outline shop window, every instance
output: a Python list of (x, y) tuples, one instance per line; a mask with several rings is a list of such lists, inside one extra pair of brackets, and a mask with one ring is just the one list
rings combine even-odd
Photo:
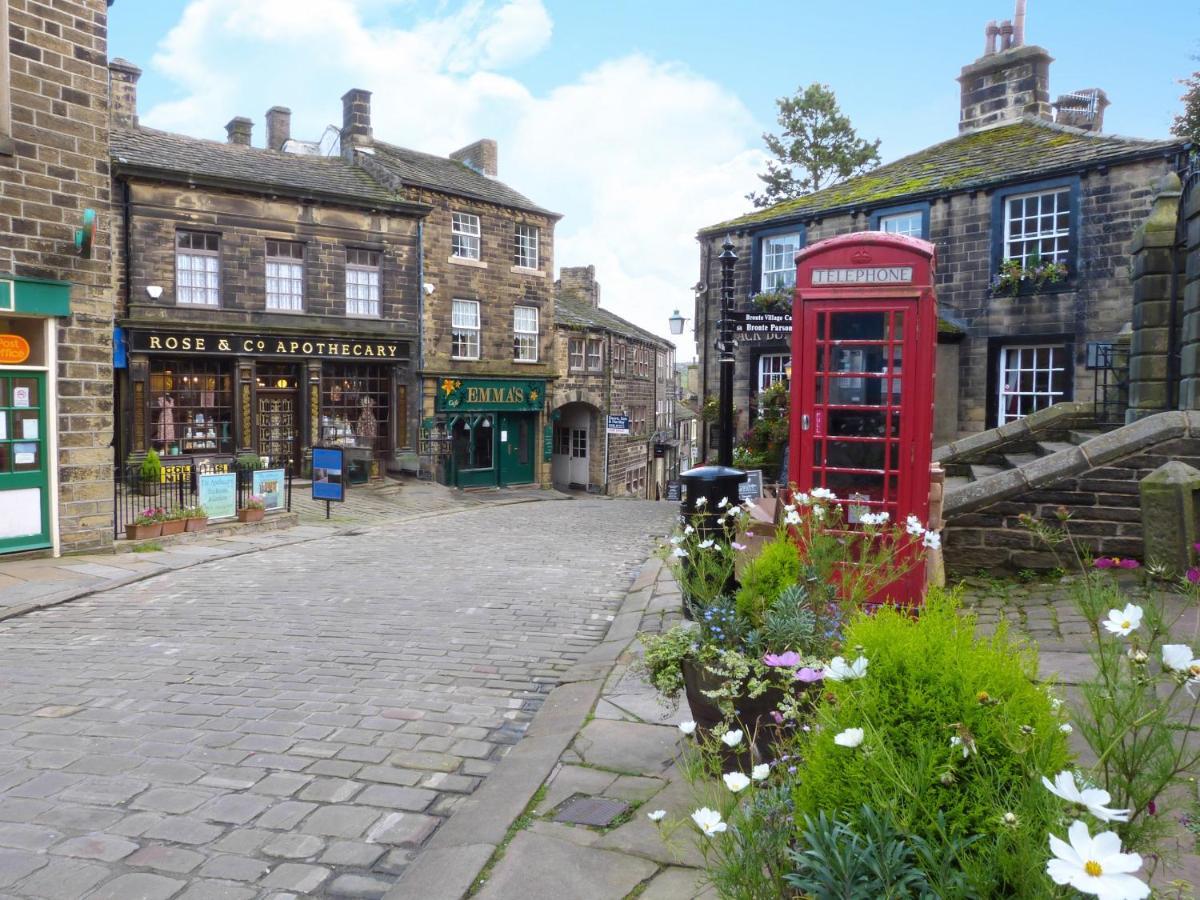
[(579, 371), (583, 370), (585, 363), (585, 340), (580, 338), (570, 338), (568, 342), (568, 361), (569, 369), (575, 371)]
[(480, 303), (476, 301), (454, 299), (452, 305), (452, 357), (456, 359), (480, 359)]
[(796, 268), (795, 257), (800, 248), (800, 233), (788, 233), (761, 238), (761, 269), (760, 292), (771, 292), (785, 289), (789, 290), (795, 287)]
[(162, 456), (203, 453), (231, 453), (235, 449), (232, 428), (233, 396), (231, 371), (227, 363), (217, 360), (152, 357), (150, 363), (147, 424), (150, 430), (148, 443)]
[(452, 452), (456, 467), (460, 469), (493, 469), (493, 448), (494, 436), (493, 419), (489, 414), (471, 417), (460, 417), (455, 421), (451, 432), (452, 438)]
[(346, 282), (346, 315), (353, 316), (380, 317), (380, 252), (354, 248), (347, 248)]
[(179, 304), (210, 306), (219, 306), (219, 235), (209, 233), (179, 231), (176, 236), (176, 299)]
[(266, 310), (298, 312), (303, 311), (304, 263), (304, 249), (301, 243), (267, 240), (266, 245)]
[(481, 234), (480, 218), (472, 214), (452, 212), (452, 256), (461, 259), (479, 260), (481, 256), (480, 238)]
[(1018, 419), (1058, 402), (1069, 399), (1069, 390), (1068, 351), (1064, 345), (1009, 345), (1000, 348), (999, 354), (997, 426)]
[(598, 339), (589, 339), (587, 342), (587, 367), (590, 372), (599, 372), (603, 371), (603, 352), (602, 341)]
[(514, 266), (537, 270), (539, 263), (539, 229), (535, 226), (516, 224), (514, 230)]
[(521, 306), (515, 306), (513, 324), (514, 332), (514, 360), (524, 362), (536, 362), (538, 358), (538, 311), (537, 307)]
[(322, 442), (327, 444), (371, 448), (378, 457), (391, 450), (391, 368), (383, 365), (324, 362), (322, 366), (320, 423)]

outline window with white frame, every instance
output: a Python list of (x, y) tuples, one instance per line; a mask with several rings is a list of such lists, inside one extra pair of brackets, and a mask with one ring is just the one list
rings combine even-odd
[(1063, 188), (1045, 192), (1022, 194), (1004, 198), (1004, 259), (1019, 261), (1023, 269), (1037, 262), (1069, 263), (1071, 221), (1070, 208), (1070, 189)]
[(592, 372), (596, 372), (603, 371), (603, 345), (601, 339), (589, 339), (587, 342), (587, 369)]
[(569, 369), (578, 371), (583, 369), (585, 364), (585, 349), (586, 343), (584, 339), (580, 338), (570, 338), (568, 342), (568, 363)]
[(614, 343), (612, 352), (613, 360), (613, 373), (622, 375), (626, 374), (627, 358), (627, 348), (625, 342), (619, 342)]
[(790, 362), (790, 354), (763, 354), (759, 359), (758, 391), (764, 391), (777, 382), (785, 381), (787, 377), (787, 368)]
[(919, 210), (882, 215), (879, 217), (878, 230), (882, 232), (910, 236), (918, 238), (923, 238), (923, 213)]
[(266, 240), (266, 309), (284, 311), (303, 311), (304, 255), (302, 244), (284, 241)]
[(219, 306), (219, 236), (211, 233), (181, 231), (176, 234), (176, 301), (180, 304)]
[(537, 307), (515, 306), (514, 311), (513, 327), (514, 331), (514, 361), (536, 362), (538, 358), (538, 311)]
[(514, 265), (522, 268), (537, 269), (539, 262), (539, 230), (536, 226), (517, 224), (514, 229)]
[(481, 259), (480, 246), (480, 237), (481, 233), (480, 218), (476, 215), (466, 213), (452, 212), (452, 256), (456, 258), (476, 260)]
[(380, 252), (356, 248), (347, 248), (346, 280), (346, 314), (352, 316), (378, 317), (380, 313)]
[(1068, 349), (1062, 345), (1009, 345), (1001, 347), (999, 355), (997, 425), (1018, 419), (1068, 398)]
[(452, 357), (456, 359), (480, 359), (480, 305), (478, 301), (454, 299), (452, 303)]
[(765, 237), (761, 239), (761, 268), (760, 291), (765, 292), (794, 289), (795, 285), (796, 268), (795, 257), (800, 248), (800, 237), (798, 233)]

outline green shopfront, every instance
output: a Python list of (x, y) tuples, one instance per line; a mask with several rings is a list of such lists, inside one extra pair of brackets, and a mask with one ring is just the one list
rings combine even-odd
[(57, 549), (57, 515), (58, 483), (56, 433), (57, 399), (53, 374), (57, 365), (56, 318), (69, 315), (70, 284), (54, 281), (4, 276), (0, 278), (0, 554), (34, 550)]
[(437, 379), (435, 406), (437, 430), (446, 436), (447, 452), (442, 455), (440, 474), (442, 482), (457, 487), (496, 487), (540, 482), (543, 464), (542, 413), (545, 402), (545, 381), (537, 379), (478, 379), (447, 376)]

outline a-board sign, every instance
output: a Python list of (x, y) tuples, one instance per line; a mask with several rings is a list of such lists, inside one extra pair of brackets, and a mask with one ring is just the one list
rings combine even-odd
[(673, 501), (677, 502), (681, 500), (682, 490), (682, 483), (678, 480), (669, 480), (667, 483), (666, 495), (665, 499), (669, 501)]
[(630, 435), (630, 417), (627, 415), (607, 415), (607, 434)]
[(198, 501), (205, 509), (209, 519), (231, 518), (236, 516), (237, 474), (233, 472), (227, 473), (207, 473), (198, 475)]
[(739, 492), (739, 500), (756, 499), (761, 499), (763, 496), (763, 474), (762, 470), (746, 470), (747, 480), (738, 486)]
[(285, 504), (285, 485), (286, 471), (281, 469), (254, 470), (252, 481), (252, 494), (262, 497), (265, 511), (282, 510)]
[(346, 473), (343, 447), (314, 447), (312, 453), (312, 499), (317, 500), (335, 501), (344, 502)]

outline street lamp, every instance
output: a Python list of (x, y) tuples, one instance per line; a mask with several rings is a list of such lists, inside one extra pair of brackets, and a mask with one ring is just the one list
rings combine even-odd
[(671, 334), (675, 335), (679, 335), (683, 334), (683, 330), (686, 319), (681, 315), (679, 310), (675, 308), (673, 315), (668, 320)]

